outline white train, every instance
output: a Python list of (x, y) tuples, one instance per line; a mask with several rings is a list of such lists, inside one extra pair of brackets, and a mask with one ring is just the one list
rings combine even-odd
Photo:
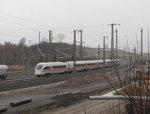
[(0, 65), (0, 80), (5, 80), (7, 76), (8, 68), (8, 66), (6, 65)]
[[(63, 73), (72, 72), (74, 70), (79, 71), (91, 69), (97, 69), (103, 67), (103, 60), (89, 60), (85, 61), (76, 61), (76, 64), (74, 68), (73, 61), (61, 62), (48, 62), (38, 63), (35, 68), (35, 75), (38, 76), (51, 75), (49, 74)], [(113, 65), (113, 64), (110, 59), (107, 59), (105, 65), (107, 67), (109, 67)], [(116, 60), (119, 61), (119, 60), (120, 59)]]

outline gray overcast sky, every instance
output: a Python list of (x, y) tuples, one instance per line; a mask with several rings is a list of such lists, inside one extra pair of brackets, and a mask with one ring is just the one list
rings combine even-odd
[[(147, 26), (150, 25), (150, 0), (0, 0), (0, 34), (1, 44), (5, 41), (17, 42), (22, 37), (26, 37), (27, 41), (31, 40), (34, 44), (38, 42), (38, 31), (42, 31), (41, 36), (47, 38), (49, 33), (47, 32), (49, 28), (58, 28), (56, 29), (52, 29), (54, 32), (54, 37), (59, 33), (64, 33), (66, 36), (65, 42), (73, 42), (73, 30), (77, 28), (73, 27), (81, 27), (83, 30), (83, 37), (85, 42), (84, 46), (85, 45), (93, 47), (97, 47), (98, 43), (102, 44), (102, 36), (105, 35), (110, 36), (110, 26), (107, 25), (111, 23), (119, 23), (122, 25), (117, 27), (119, 30), (119, 38), (120, 46), (126, 46), (126, 40), (125, 36), (127, 35), (128, 41), (131, 48), (136, 44), (136, 32), (138, 37), (138, 40), (140, 40), (140, 28), (142, 27), (144, 30), (144, 37), (145, 49), (147, 46)], [(41, 24), (42, 25), (37, 25), (11, 16), (16, 16), (35, 23)], [(96, 27), (86, 28), (86, 26), (92, 26), (94, 25), (105, 25), (107, 26), (102, 26)], [(74, 28), (68, 29), (57, 29), (59, 28), (63, 28), (66, 27), (72, 27)], [(28, 30), (13, 30), (15, 29), (30, 29)], [(110, 37), (107, 42), (110, 46)], [(37, 30), (30, 30), (35, 27)], [(10, 30), (4, 30), (8, 28)], [(6, 13), (10, 15), (6, 15)]]

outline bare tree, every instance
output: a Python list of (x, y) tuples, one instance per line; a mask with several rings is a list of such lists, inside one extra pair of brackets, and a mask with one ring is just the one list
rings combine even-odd
[(19, 42), (19, 45), (22, 46), (26, 46), (26, 39), (25, 38), (21, 38)]
[(65, 35), (63, 34), (58, 34), (57, 37), (58, 42), (62, 43), (63, 39), (65, 39)]
[[(128, 51), (128, 59), (126, 59), (126, 64), (124, 68), (124, 71), (123, 69), (121, 73), (118, 68), (119, 68), (118, 63), (114, 62), (116, 61), (113, 62), (114, 74), (115, 75), (117, 80), (115, 82), (110, 80), (110, 79), (105, 77), (105, 78), (110, 85), (116, 92), (117, 95), (123, 95), (125, 98), (126, 96), (126, 103), (125, 101), (126, 110), (128, 114), (149, 114), (150, 112), (150, 94), (149, 77), (147, 80), (143, 77), (145, 76), (144, 72), (139, 71), (135, 70), (138, 69), (138, 65), (140, 65), (140, 55), (137, 54), (136, 57), (136, 59), (133, 57), (136, 56), (132, 53)], [(120, 88), (121, 89), (117, 91), (118, 88)], [(143, 99), (143, 97), (146, 97), (146, 99)], [(134, 61), (133, 59), (134, 58)]]

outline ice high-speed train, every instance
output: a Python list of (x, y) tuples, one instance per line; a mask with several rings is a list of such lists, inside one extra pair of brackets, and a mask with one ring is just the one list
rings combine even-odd
[[(61, 62), (46, 62), (38, 63), (35, 68), (35, 75), (37, 76), (41, 76), (53, 74), (60, 73), (65, 73), (72, 72), (74, 70), (79, 71), (91, 69), (95, 69), (102, 68), (103, 66), (103, 60), (89, 60), (85, 61), (76, 61), (75, 67), (74, 68), (73, 61)], [(105, 62), (105, 67), (111, 67), (113, 64), (110, 59), (106, 59)], [(118, 64), (119, 60), (119, 58), (117, 61)]]

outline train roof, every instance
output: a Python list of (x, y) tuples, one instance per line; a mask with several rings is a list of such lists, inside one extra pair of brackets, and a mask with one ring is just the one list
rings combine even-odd
[(44, 66), (51, 65), (55, 65), (53, 66), (58, 65), (65, 65), (67, 63), (61, 62), (44, 62), (36, 64), (39, 65), (46, 65)]
[[(43, 62), (36, 64), (39, 65), (66, 65), (68, 63), (73, 63), (73, 61), (68, 61), (64, 62)], [(102, 63), (103, 61), (104, 60), (88, 60), (84, 61), (76, 61), (76, 64), (84, 64), (87, 63), (85, 64), (90, 63)], [(111, 59), (106, 59), (105, 61), (107, 62), (111, 61)], [(119, 59), (116, 60), (119, 61)]]

